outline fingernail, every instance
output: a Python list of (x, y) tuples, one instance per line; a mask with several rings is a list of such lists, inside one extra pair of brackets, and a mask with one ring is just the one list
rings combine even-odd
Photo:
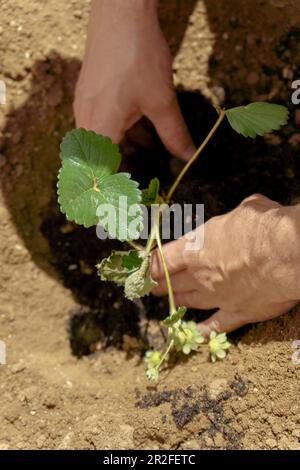
[(211, 330), (209, 326), (202, 323), (200, 323), (196, 325), (198, 329), (204, 337), (206, 339), (208, 339), (211, 332)]

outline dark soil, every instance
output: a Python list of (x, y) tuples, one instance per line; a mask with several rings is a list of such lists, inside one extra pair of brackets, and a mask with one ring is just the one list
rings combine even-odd
[[(241, 435), (232, 428), (230, 424), (230, 420), (224, 416), (224, 403), (235, 396), (245, 396), (248, 392), (243, 388), (242, 395), (240, 393), (240, 387), (243, 387), (247, 381), (240, 377), (236, 377), (236, 380), (229, 385), (229, 389), (222, 392), (214, 399), (210, 397), (206, 387), (197, 388), (193, 387), (189, 387), (185, 389), (180, 388), (172, 390), (156, 391), (150, 391), (143, 395), (137, 394), (137, 398), (136, 407), (141, 409), (157, 407), (165, 403), (170, 404), (172, 419), (177, 428), (181, 429), (200, 413), (206, 417), (210, 423), (208, 431), (209, 436), (214, 442), (214, 438), (219, 432), (227, 442), (226, 449), (234, 449), (236, 450), (240, 448), (240, 443)], [(161, 420), (163, 424), (166, 418), (163, 414)], [(201, 433), (199, 435), (201, 439)]]

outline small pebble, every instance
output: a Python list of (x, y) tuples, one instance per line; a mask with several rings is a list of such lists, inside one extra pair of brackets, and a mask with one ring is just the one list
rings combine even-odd
[(67, 224), (62, 225), (60, 228), (61, 233), (63, 234), (67, 234), (73, 232), (75, 228), (73, 224), (69, 223), (65, 223)]
[(297, 146), (300, 144), (300, 133), (296, 134), (294, 134), (289, 138), (289, 142), (291, 145), (296, 147)]
[(283, 72), (282, 70), (282, 75), (284, 79), (288, 79), (292, 80), (293, 78), (293, 70), (289, 67), (284, 67)]
[(0, 168), (1, 168), (5, 165), (7, 161), (5, 156), (1, 154), (0, 155)]
[(68, 266), (68, 270), (71, 271), (73, 271), (77, 269), (78, 267), (76, 264), (72, 264)]
[(277, 445), (277, 444), (276, 440), (272, 438), (268, 438), (267, 440), (266, 438), (266, 445), (272, 449), (276, 447)]

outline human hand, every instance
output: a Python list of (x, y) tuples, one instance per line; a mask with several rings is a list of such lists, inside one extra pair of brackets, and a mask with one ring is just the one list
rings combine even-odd
[[(219, 310), (206, 320), (200, 323), (199, 327), (204, 335), (208, 336), (211, 331), (229, 332), (246, 324), (268, 320), (286, 312), (296, 304), (300, 297), (300, 206), (285, 207), (261, 195), (254, 195), (244, 200), (235, 210), (227, 214), (210, 219), (204, 226), (204, 247), (196, 251), (187, 249), (190, 238), (185, 237), (164, 245), (164, 253), (174, 291), (176, 305), (202, 309), (218, 308)], [(152, 276), (160, 284), (152, 291), (157, 295), (166, 295), (167, 289), (158, 252), (153, 254)]]
[(172, 154), (184, 160), (188, 160), (195, 150), (194, 146), (182, 116), (176, 97), (172, 79), (172, 59), (167, 43), (160, 28), (157, 12), (157, 0), (93, 0), (85, 56), (76, 89), (74, 105), (74, 110), (77, 127), (83, 127), (111, 137), (115, 143), (119, 143), (126, 132), (144, 115), (151, 120), (164, 144)]

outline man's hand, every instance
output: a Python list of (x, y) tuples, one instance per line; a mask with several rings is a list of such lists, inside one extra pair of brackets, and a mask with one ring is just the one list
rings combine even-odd
[(151, 120), (164, 144), (172, 154), (184, 160), (188, 160), (195, 150), (178, 105), (172, 81), (172, 60), (169, 49), (160, 27), (157, 12), (157, 0), (93, 0), (85, 55), (76, 90), (74, 109), (77, 126), (86, 128), (111, 137), (115, 143), (119, 143), (126, 132), (144, 115)]
[[(182, 305), (193, 308), (206, 309), (218, 308), (219, 310), (207, 320), (200, 323), (199, 327), (206, 336), (213, 330), (220, 332), (225, 331), (229, 332), (245, 324), (268, 320), (286, 312), (295, 305), (300, 298), (300, 206), (285, 207), (260, 195), (254, 195), (243, 201), (241, 205), (228, 214), (213, 218), (204, 225), (204, 247), (197, 251), (188, 250), (188, 239), (184, 237), (164, 246), (164, 252), (171, 275), (171, 280), (175, 294), (175, 301), (178, 306)], [(162, 267), (158, 252), (155, 251), (152, 266), (152, 276), (160, 283), (153, 293), (164, 296), (167, 292)]]

